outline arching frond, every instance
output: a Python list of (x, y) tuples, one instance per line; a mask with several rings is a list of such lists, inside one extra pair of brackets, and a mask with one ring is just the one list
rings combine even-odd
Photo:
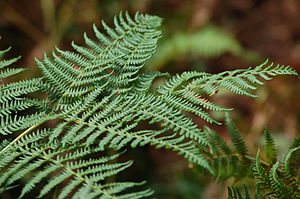
[[(17, 181), (25, 177), (27, 181), (20, 194), (19, 198), (22, 198), (36, 186), (41, 181), (45, 179), (48, 181), (41, 189), (38, 198), (44, 197), (49, 192), (54, 190), (59, 191), (58, 198), (80, 198), (84, 196), (84, 198), (139, 198), (148, 196), (152, 194), (151, 190), (138, 191), (129, 193), (127, 190), (134, 186), (138, 186), (145, 183), (119, 182), (105, 183), (105, 180), (111, 176), (115, 175), (127, 168), (132, 164), (132, 160), (122, 163), (112, 163), (111, 161), (119, 157), (120, 153), (110, 156), (101, 156), (98, 158), (87, 158), (92, 154), (98, 153), (102, 151), (99, 147), (85, 147), (82, 145), (78, 145), (63, 147), (57, 140), (53, 142), (49, 143), (45, 140), (52, 132), (52, 130), (44, 130), (30, 136), (26, 136), (16, 143), (8, 150), (1, 154), (1, 159), (0, 170), (7, 169), (0, 178), (0, 185), (4, 190), (12, 185)], [(67, 185), (60, 186), (62, 183)], [(37, 171), (35, 174), (31, 173)]]
[(210, 95), (214, 95), (220, 88), (225, 88), (237, 94), (242, 95), (246, 95), (252, 97), (257, 97), (248, 91), (257, 89), (253, 84), (264, 84), (259, 78), (266, 80), (270, 80), (274, 76), (286, 74), (287, 75), (298, 75), (296, 71), (289, 66), (279, 65), (276, 66), (272, 63), (267, 66), (268, 62), (267, 59), (264, 63), (254, 68), (243, 69), (239, 69), (232, 71), (228, 71), (217, 74), (210, 74), (202, 72), (183, 73), (167, 81), (165, 85), (161, 87), (160, 92), (164, 93), (175, 90), (175, 93), (181, 93), (184, 95), (194, 94), (199, 93), (199, 94), (204, 93)]

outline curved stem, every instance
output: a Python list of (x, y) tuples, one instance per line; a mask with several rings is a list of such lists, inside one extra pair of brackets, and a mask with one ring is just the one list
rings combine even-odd
[(0, 154), (7, 150), (7, 149), (23, 137), (39, 126), (49, 120), (44, 120), (39, 123), (33, 126), (32, 126), (25, 131), (16, 138), (9, 144), (4, 148), (1, 150)]

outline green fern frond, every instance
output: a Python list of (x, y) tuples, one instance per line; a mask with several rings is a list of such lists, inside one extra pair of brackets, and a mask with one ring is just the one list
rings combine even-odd
[[(184, 116), (177, 110), (169, 106), (161, 100), (157, 99), (152, 95), (144, 95), (140, 96), (134, 95), (124, 97), (120, 96), (114, 99), (101, 111), (96, 114), (90, 116), (89, 109), (83, 112), (81, 109), (73, 110), (72, 108), (72, 115), (66, 115), (64, 119), (69, 122), (74, 122), (78, 124), (72, 126), (62, 139), (62, 143), (74, 143), (86, 139), (86, 144), (93, 144), (99, 137), (104, 136), (104, 138), (99, 142), (99, 146), (103, 148), (108, 144), (111, 147), (119, 149), (130, 143), (133, 148), (138, 145), (152, 144), (158, 147), (165, 147), (174, 149), (188, 158), (188, 159), (209, 169), (209, 167), (206, 161), (201, 155), (197, 149), (197, 144), (208, 145), (205, 135), (194, 125), (190, 118)], [(149, 121), (150, 124), (155, 123), (159, 124), (160, 123), (163, 129), (159, 131), (144, 130), (136, 131), (134, 129), (140, 121)], [(173, 130), (173, 134), (166, 133), (166, 130)], [(78, 116), (80, 113), (84, 116), (82, 119)], [(186, 141), (188, 138), (195, 141), (191, 142)], [(131, 124), (132, 120), (136, 122)], [(88, 116), (88, 120), (84, 120)], [(95, 109), (97, 105), (92, 108)]]
[(228, 192), (228, 199), (251, 199), (250, 195), (248, 191), (248, 189), (246, 185), (244, 185), (244, 193), (243, 195), (238, 187), (234, 187), (232, 186), (227, 188)]
[(300, 146), (300, 136), (299, 136), (295, 138), (289, 147), (288, 151), (289, 149), (289, 151), (299, 146)]
[[(0, 84), (0, 134), (6, 135), (21, 130), (25, 129), (34, 125), (40, 121), (46, 114), (43, 112), (38, 113), (38, 112), (22, 116), (18, 116), (19, 113), (26, 110), (33, 110), (37, 108), (36, 106), (39, 100), (34, 100), (26, 99), (23, 97), (29, 94), (40, 90), (41, 86), (41, 78), (35, 78), (37, 79), (26, 80), (10, 83), (2, 84)], [(0, 69), (5, 69), (0, 71), (0, 79), (2, 83), (3, 78), (9, 77), (23, 71), (25, 69), (19, 69), (5, 68), (14, 63), (19, 59), (19, 57), (8, 60), (4, 60), (0, 61)], [(11, 49), (9, 47), (7, 50), (1, 51), (1, 57)]]
[(192, 71), (186, 71), (188, 72), (184, 72), (181, 74), (177, 74), (173, 76), (167, 81), (166, 81), (164, 85), (163, 85), (158, 88), (158, 92), (161, 94), (171, 93), (172, 92), (179, 88), (179, 89), (183, 87), (183, 85), (188, 84), (186, 83), (192, 79), (192, 78), (199, 77), (207, 75), (211, 75), (209, 73)]
[(292, 157), (296, 151), (299, 151), (300, 147), (297, 147), (292, 150), (288, 151), (288, 152), (285, 156), (283, 163), (281, 167), (279, 166), (281, 165), (279, 161), (271, 165), (265, 165), (263, 166), (259, 158), (259, 151), (258, 151), (255, 164), (253, 168), (254, 175), (259, 181), (256, 186), (258, 190), (259, 189), (266, 193), (263, 194), (263, 196), (272, 196), (278, 198), (298, 198), (300, 194), (299, 186), (297, 184), (297, 179), (295, 178), (299, 165), (296, 165)]
[[(18, 68), (14, 69), (12, 68), (8, 68), (5, 70), (1, 70), (0, 73), (0, 81), (2, 81), (2, 79), (12, 76), (21, 72), (25, 70), (22, 68)], [(8, 66), (16, 62), (17, 62), (17, 59), (18, 61), (20, 57), (19, 57), (17, 58), (16, 58), (8, 60), (0, 61), (0, 69)]]
[(271, 189), (275, 190), (275, 195), (279, 198), (286, 198), (292, 195), (292, 192), (290, 188), (284, 184), (284, 183), (280, 178), (278, 174), (279, 162), (276, 162), (272, 167), (270, 171), (269, 176), (271, 187)]
[(269, 134), (269, 130), (266, 128), (264, 131), (264, 135), (266, 144), (265, 156), (269, 163), (275, 163), (276, 161), (277, 154), (275, 146), (275, 142), (270, 133)]
[[(106, 184), (99, 183), (109, 177), (117, 174), (130, 166), (132, 161), (121, 163), (110, 163), (110, 161), (117, 158), (120, 154), (116, 154), (109, 157), (103, 157), (96, 159), (86, 159), (90, 154), (102, 152), (99, 147), (81, 147), (80, 145), (65, 147), (61, 147), (61, 143), (55, 142), (48, 143), (42, 140), (51, 134), (51, 131), (43, 131), (31, 136), (26, 136), (21, 140), (16, 143), (7, 151), (1, 155), (1, 159), (0, 170), (6, 169), (6, 172), (0, 178), (0, 187), (9, 187), (18, 180), (26, 176), (28, 182), (23, 188), (19, 197), (22, 198), (33, 189), (35, 185), (43, 179), (48, 178), (48, 182), (41, 188), (39, 198), (43, 197), (50, 191), (57, 188), (63, 181), (69, 184), (61, 189), (57, 198), (64, 198), (68, 197), (77, 198), (84, 190), (86, 198), (106, 197), (107, 198), (131, 198), (126, 190), (131, 187), (144, 184), (145, 183), (135, 183), (125, 182)], [(141, 197), (145, 197), (152, 194), (151, 190), (133, 192), (131, 196)], [(40, 170), (34, 175), (30, 174), (37, 169)], [(10, 153), (12, 155), (6, 155)]]
[(174, 95), (167, 94), (162, 97), (165, 102), (170, 105), (177, 108), (178, 109), (193, 113), (198, 116), (210, 123), (221, 124), (212, 118), (208, 113), (204, 111), (200, 108), (196, 106), (187, 100), (186, 100), (183, 98), (178, 97)]
[(298, 75), (296, 71), (291, 68), (290, 66), (278, 65), (274, 67), (272, 62), (268, 67), (268, 59), (264, 63), (254, 68), (242, 69), (231, 71), (224, 72), (217, 74), (212, 75), (204, 73), (199, 73), (199, 77), (195, 79), (182, 90), (178, 90), (177, 92), (182, 92), (186, 95), (189, 93), (197, 91), (198, 92), (202, 92), (206, 93), (210, 95), (214, 95), (218, 89), (222, 88), (222, 87), (227, 89), (237, 94), (250, 96), (251, 97), (257, 97), (251, 93), (247, 90), (253, 90), (257, 88), (252, 84), (263, 84), (263, 82), (257, 78), (260, 77), (263, 79), (268, 80), (272, 79), (271, 77), (279, 75)]
[(29, 128), (36, 125), (37, 124), (42, 123), (49, 120), (55, 119), (55, 117), (52, 117), (43, 112), (41, 112), (39, 113), (32, 114), (25, 116), (13, 116), (15, 117), (10, 116), (2, 117), (0, 118), (1, 120), (0, 133), (4, 135), (13, 134), (11, 133), (15, 132)]
[(205, 130), (207, 133), (212, 146), (215, 151), (219, 151), (221, 150), (220, 154), (224, 154), (229, 155), (233, 154), (233, 150), (228, 145), (222, 137), (213, 130), (207, 127), (206, 126)]
[[(249, 90), (253, 90), (257, 88), (252, 84), (264, 84), (257, 78), (260, 77), (268, 81), (271, 78), (268, 76), (275, 76), (281, 74), (293, 75), (297, 75), (296, 71), (288, 66), (279, 66), (273, 67), (273, 63), (266, 67), (267, 61), (254, 69), (251, 68), (247, 69), (240, 69), (232, 71), (229, 71), (217, 74), (214, 75), (202, 72), (185, 72), (181, 74), (176, 75), (167, 80), (165, 84), (158, 88), (157, 90), (163, 97), (168, 96), (174, 98), (177, 96), (181, 98), (183, 102), (198, 105), (211, 110), (222, 111), (229, 111), (230, 109), (223, 108), (218, 106), (206, 99), (205, 94), (213, 95), (217, 93), (219, 89), (223, 87), (228, 89), (237, 94), (250, 96), (251, 97), (257, 97), (254, 95), (247, 91)], [(208, 118), (210, 122), (214, 122)]]
[(137, 74), (142, 67), (145, 61), (148, 60), (155, 51), (157, 40), (160, 36), (160, 31), (154, 30), (161, 24), (161, 19), (155, 16), (136, 14), (134, 22), (126, 12), (127, 23), (122, 13), (120, 13), (119, 17), (115, 17), (115, 30), (107, 26), (104, 22), (102, 23), (109, 37), (105, 36), (94, 26), (95, 35), (102, 44), (98, 44), (85, 36), (85, 40), (89, 48), (82, 47), (72, 43), (74, 49), (77, 53), (57, 49), (60, 57), (54, 54), (55, 59), (52, 60), (46, 56), (43, 61), (37, 61), (45, 77), (48, 84), (52, 85), (49, 92), (59, 97), (59, 103), (63, 102), (64, 98), (68, 98), (76, 101), (80, 100), (77, 96), (83, 97), (93, 90), (98, 86), (105, 84), (103, 91), (110, 92), (115, 92), (112, 90), (118, 90), (120, 91), (138, 78)]
[(241, 134), (233, 122), (231, 118), (230, 118), (228, 113), (226, 113), (225, 116), (226, 116), (225, 123), (227, 128), (229, 132), (233, 143), (237, 152), (243, 156), (246, 156), (248, 154), (248, 150), (243, 138), (242, 139)]
[(261, 187), (265, 188), (269, 188), (270, 186), (270, 180), (267, 172), (265, 167), (261, 164), (261, 162), (259, 158), (260, 149), (259, 148), (256, 156), (256, 160), (253, 169), (253, 175), (258, 179), (263, 180), (256, 184), (259, 185)]
[[(285, 180), (289, 181), (293, 178), (292, 182), (289, 182), (291, 186), (297, 186), (297, 181), (296, 179), (292, 177), (295, 176), (299, 175), (299, 164), (297, 165), (298, 160), (299, 162), (300, 156), (300, 146), (299, 146), (290, 150), (285, 154), (282, 163), (283, 171), (284, 177), (285, 175)], [(300, 189), (298, 186), (298, 191), (299, 193)]]
[(213, 170), (213, 175), (216, 180), (225, 180), (231, 177), (238, 179), (240, 179), (246, 176), (251, 176), (251, 171), (252, 161), (248, 158), (247, 153), (247, 148), (240, 133), (237, 130), (234, 124), (226, 113), (226, 125), (230, 135), (235, 148), (233, 148), (227, 144), (223, 138), (211, 129), (207, 127), (204, 129), (208, 136), (208, 139), (212, 150), (209, 152), (202, 152), (207, 155), (207, 159), (208, 159)]
[[(290, 148), (285, 155), (282, 162), (276, 161), (275, 144), (268, 130), (265, 129), (264, 133), (268, 150), (272, 151), (272, 161), (269, 163), (259, 158), (260, 149), (258, 149), (255, 162), (252, 169), (253, 171), (252, 175), (258, 180), (256, 186), (255, 197), (256, 199), (263, 198), (289, 198), (293, 199), (299, 197), (299, 186), (297, 183), (297, 178), (299, 167), (297, 161), (299, 158), (299, 153), (300, 146), (295, 146), (298, 141), (297, 137), (292, 143)], [(214, 150), (214, 153), (209, 156), (216, 179), (226, 179), (227, 176), (234, 177), (238, 179), (244, 176), (238, 173), (240, 168), (243, 168), (243, 165), (237, 163), (243, 163), (243, 160), (238, 159), (239, 156), (236, 157), (236, 162), (231, 164), (232, 165), (237, 164), (236, 169), (231, 173), (227, 162), (235, 155), (230, 152), (230, 148), (220, 136), (213, 131), (207, 128), (209, 132), (209, 139)], [(235, 187), (228, 187), (228, 198), (244, 198), (243, 194), (241, 194), (239, 188)], [(244, 197), (250, 198), (249, 194)], [(248, 159), (248, 156), (247, 156), (242, 159)], [(268, 154), (267, 149), (264, 154)], [(248, 165), (252, 166), (251, 161)]]
[[(11, 47), (8, 48), (4, 50), (0, 50), (0, 58), (2, 58), (5, 54), (11, 50)], [(1, 36), (0, 38), (1, 40)], [(2, 67), (1, 66), (1, 68), (2, 68)]]

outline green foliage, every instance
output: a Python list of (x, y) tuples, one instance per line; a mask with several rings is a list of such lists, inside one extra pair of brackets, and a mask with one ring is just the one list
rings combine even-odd
[[(224, 88), (237, 94), (255, 97), (250, 91), (256, 89), (255, 84), (263, 84), (262, 79), (268, 80), (277, 75), (296, 75), (297, 73), (289, 67), (264, 63), (254, 68), (242, 69), (215, 74), (200, 72), (185, 72), (174, 76), (157, 72), (141, 72), (145, 63), (154, 53), (161, 34), (157, 29), (162, 21), (159, 17), (136, 13), (134, 20), (127, 14), (122, 13), (114, 18), (115, 28), (111, 28), (102, 22), (107, 34), (102, 34), (94, 24), (96, 40), (92, 40), (84, 33), (86, 48), (71, 42), (75, 52), (66, 51), (56, 48), (51, 57), (45, 54), (44, 59), (36, 61), (44, 77), (10, 83), (6, 83), (2, 80), (24, 70), (7, 68), (19, 58), (0, 61), (1, 77), (0, 94), (0, 133), (7, 139), (1, 140), (0, 163), (0, 193), (10, 189), (24, 181), (19, 198), (23, 198), (40, 183), (39, 198), (55, 193), (61, 198), (142, 198), (152, 194), (151, 190), (129, 189), (144, 183), (120, 182), (112, 182), (108, 179), (132, 165), (132, 161), (118, 163), (118, 152), (114, 155), (107, 155), (107, 150), (117, 151), (126, 147), (133, 148), (146, 145), (152, 145), (158, 148), (172, 149), (192, 163), (207, 170), (217, 178), (224, 179), (231, 177), (239, 178), (248, 175), (250, 161), (247, 157), (248, 152), (244, 142), (230, 118), (226, 114), (226, 122), (235, 148), (229, 147), (223, 139), (212, 130), (199, 128), (189, 115), (193, 114), (210, 123), (221, 124), (210, 116), (209, 111), (229, 112), (231, 109), (218, 106), (209, 100), (209, 96), (217, 94), (218, 90)], [(269, 178), (271, 188), (284, 187), (280, 193), (285, 193), (285, 185), (278, 184), (277, 165), (270, 171), (273, 175)], [(292, 147), (284, 162), (289, 165), (293, 161), (295, 147)], [(152, 85), (157, 77), (165, 78), (163, 84), (153, 90)], [(289, 167), (285, 166), (285, 176), (294, 175)], [(50, 123), (52, 128), (45, 128), (44, 123)], [(8, 50), (0, 51), (2, 57)], [(227, 168), (220, 165), (230, 166), (228, 175)], [(150, 127), (145, 127), (142, 123), (148, 123)], [(299, 141), (292, 146), (299, 146)], [(37, 95), (41, 98), (32, 97)]]
[(208, 58), (217, 57), (225, 53), (230, 53), (241, 58), (249, 60), (253, 60), (253, 58), (259, 57), (253, 53), (242, 48), (238, 42), (233, 36), (229, 34), (217, 27), (212, 25), (210, 25), (205, 27), (201, 30), (196, 32), (188, 33), (178, 33), (170, 38), (166, 38), (161, 44), (158, 48), (157, 53), (153, 57), (148, 65), (152, 69), (159, 69), (168, 62), (172, 61), (179, 57), (183, 57), (189, 55), (199, 56)]
[(273, 138), (271, 136), (268, 129), (265, 129), (264, 134), (265, 134), (266, 150), (265, 155), (266, 153), (266, 158), (269, 163), (272, 163), (276, 162), (276, 158), (277, 154), (275, 146), (275, 142)]
[(299, 165), (296, 164), (296, 159), (299, 159), (299, 154), (300, 146), (298, 142), (298, 147), (293, 148), (289, 150), (285, 154), (282, 162), (278, 161), (270, 165), (263, 165), (259, 157), (259, 151), (258, 151), (255, 164), (253, 168), (254, 174), (259, 181), (257, 184), (257, 188), (264, 190), (265, 193), (267, 190), (267, 193), (263, 195), (269, 195), (273, 196), (277, 198), (298, 198), (300, 195), (300, 189), (296, 179), (298, 178), (297, 175), (299, 175)]
[[(297, 179), (299, 179), (299, 172), (300, 144), (299, 140), (300, 136), (293, 141), (288, 150), (283, 156), (283, 160), (281, 161), (277, 160), (275, 144), (274, 140), (268, 130), (266, 128), (264, 132), (265, 144), (265, 148), (264, 152), (266, 161), (262, 161), (259, 156), (260, 152), (260, 148), (258, 150), (255, 161), (251, 161), (251, 157), (246, 154), (248, 150), (239, 131), (236, 128), (234, 124), (226, 113), (226, 125), (232, 140), (235, 149), (230, 148), (228, 144), (217, 134), (215, 132), (208, 128), (211, 146), (214, 146), (214, 153), (210, 154), (209, 158), (213, 166), (215, 177), (223, 180), (232, 177), (239, 180), (245, 177), (258, 179), (256, 186), (255, 199), (262, 198), (288, 198), (295, 199), (300, 197), (300, 188)], [(245, 196), (243, 195), (238, 187), (228, 187), (228, 198), (233, 199), (250, 199), (250, 195), (247, 186), (244, 185)], [(234, 157), (236, 157), (236, 161), (229, 161)], [(243, 175), (247, 172), (247, 176)]]
[[(212, 146), (213, 152), (207, 154), (208, 160), (210, 160), (214, 176), (218, 180), (224, 180), (233, 177), (236, 181), (246, 177), (259, 179), (257, 180), (255, 198), (288, 198), (295, 199), (300, 196), (300, 189), (298, 180), (299, 176), (300, 141), (300, 136), (294, 139), (288, 150), (283, 156), (282, 161), (277, 160), (277, 155), (274, 140), (267, 128), (264, 132), (265, 143), (264, 152), (265, 160), (262, 161), (259, 156), (260, 152), (259, 148), (254, 162), (248, 154), (248, 149), (241, 134), (227, 113), (226, 114), (225, 123), (231, 137), (234, 147), (230, 147), (216, 132), (207, 127), (205, 128), (208, 133), (210, 146)], [(250, 199), (250, 195), (247, 186), (244, 185), (245, 195), (241, 194), (239, 187), (228, 187), (228, 198), (233, 199)]]
[[(299, 146), (287, 152), (281, 167), (279, 161), (271, 165), (267, 164), (263, 164), (259, 158), (259, 151), (258, 151), (256, 159), (253, 169), (255, 177), (260, 180), (259, 181), (256, 186), (255, 199), (262, 198), (264, 199), (267, 198), (294, 199), (299, 198), (300, 194), (299, 184), (297, 184), (296, 179), (299, 174), (299, 165), (296, 165), (295, 160), (290, 162), (290, 158), (296, 156), (292, 153), (298, 152), (298, 157), (299, 155), (300, 146)], [(228, 198), (241, 199), (251, 199), (247, 189), (247, 186), (245, 186), (245, 192), (246, 196), (244, 198), (240, 193), (239, 188), (236, 187), (228, 188)]]
[(232, 177), (239, 179), (244, 177), (251, 176), (251, 169), (252, 161), (248, 158), (247, 147), (241, 134), (227, 113), (226, 114), (226, 118), (225, 123), (230, 135), (231, 139), (233, 143), (234, 147), (229, 146), (222, 137), (213, 130), (207, 127), (206, 126), (205, 130), (208, 134), (210, 146), (212, 147), (212, 151), (209, 153), (207, 153), (207, 158), (210, 162), (210, 164), (213, 169), (213, 175), (216, 180), (225, 180)]
[(249, 194), (247, 186), (244, 185), (245, 194), (244, 192), (245, 197), (244, 197), (239, 188), (235, 187), (231, 186), (233, 187), (228, 187), (228, 199), (250, 199), (250, 194)]

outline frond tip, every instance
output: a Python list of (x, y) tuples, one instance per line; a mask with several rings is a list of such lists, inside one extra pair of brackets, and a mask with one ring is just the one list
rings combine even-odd
[(183, 82), (188, 82), (187, 86), (182, 85), (180, 90), (179, 85), (183, 83), (181, 83), (175, 87), (179, 88), (175, 93), (183, 93), (184, 95), (188, 95), (195, 92), (200, 93), (204, 93), (210, 95), (214, 95), (219, 89), (224, 88), (229, 90), (236, 94), (249, 96), (252, 97), (258, 97), (249, 91), (256, 89), (255, 83), (261, 85), (264, 83), (260, 80), (270, 80), (274, 77), (278, 75), (299, 75), (296, 71), (289, 66), (279, 65), (275, 66), (271, 62), (268, 66), (268, 59), (264, 63), (254, 68), (243, 69), (239, 69), (231, 71), (222, 72), (218, 74), (213, 74), (203, 73), (197, 72), (189, 76), (190, 81), (186, 81), (189, 80), (185, 78), (186, 74), (179, 79)]

